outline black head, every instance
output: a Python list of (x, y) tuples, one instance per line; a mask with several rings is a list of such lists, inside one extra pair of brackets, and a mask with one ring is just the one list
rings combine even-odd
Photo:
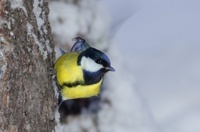
[(85, 83), (86, 85), (93, 84), (94, 84), (100, 81), (103, 77), (106, 72), (111, 71), (115, 71), (114, 68), (111, 67), (111, 64), (109, 58), (102, 52), (98, 50), (91, 47), (90, 47), (84, 51), (79, 55), (78, 60), (78, 65), (80, 65), (82, 67), (84, 76)]
[(111, 63), (108, 57), (107, 56), (107, 55), (100, 51), (94, 48), (90, 47), (89, 48), (82, 52), (79, 57), (78, 60), (78, 64), (85, 70), (89, 72), (95, 72), (100, 71), (105, 73), (109, 71), (115, 71), (114, 68), (111, 67)]

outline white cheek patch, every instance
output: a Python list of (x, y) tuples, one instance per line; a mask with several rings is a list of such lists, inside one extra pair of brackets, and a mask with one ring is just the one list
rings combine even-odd
[(83, 57), (82, 56), (81, 63), (81, 67), (85, 70), (91, 72), (95, 72), (101, 69), (102, 68), (104, 67), (102, 65), (98, 64), (93, 60), (89, 58)]

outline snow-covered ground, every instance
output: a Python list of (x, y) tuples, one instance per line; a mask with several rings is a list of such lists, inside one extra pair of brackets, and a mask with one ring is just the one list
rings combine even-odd
[[(200, 1), (196, 0), (171, 0), (165, 1), (153, 0), (149, 1), (145, 0), (141, 1), (137, 0), (127, 0), (123, 1), (117, 0), (102, 0), (102, 2), (107, 8), (113, 19), (112, 24), (112, 28), (114, 39), (120, 48), (123, 55), (124, 65), (129, 64), (132, 70), (132, 73), (135, 77), (135, 86), (138, 90), (149, 108), (152, 115), (159, 127), (161, 132), (200, 132), (200, 51), (200, 7), (199, 9)], [(126, 72), (126, 66), (123, 71)]]

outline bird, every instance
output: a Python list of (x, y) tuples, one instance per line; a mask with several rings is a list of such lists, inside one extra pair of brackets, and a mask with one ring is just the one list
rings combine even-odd
[(108, 71), (115, 71), (115, 70), (111, 65), (111, 64), (110, 60), (106, 54), (101, 51), (90, 46), (85, 40), (80, 37), (73, 38), (75, 42), (70, 51), (70, 52), (64, 54), (59, 57), (56, 62), (54, 66), (54, 68), (56, 76), (56, 80), (60, 90), (60, 97), (61, 95), (63, 101), (71, 99), (89, 98), (94, 96), (98, 96), (100, 91), (104, 76)]

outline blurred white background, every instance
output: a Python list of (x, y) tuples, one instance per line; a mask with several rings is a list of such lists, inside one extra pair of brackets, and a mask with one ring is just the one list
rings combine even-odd
[(152, 0), (151, 1), (145, 0), (101, 0), (101, 1), (111, 16), (111, 29), (113, 38), (120, 48), (125, 61), (132, 67), (132, 72), (135, 77), (135, 86), (138, 90), (149, 108), (155, 121), (162, 132), (200, 132), (200, 0), (170, 0), (166, 1)]

